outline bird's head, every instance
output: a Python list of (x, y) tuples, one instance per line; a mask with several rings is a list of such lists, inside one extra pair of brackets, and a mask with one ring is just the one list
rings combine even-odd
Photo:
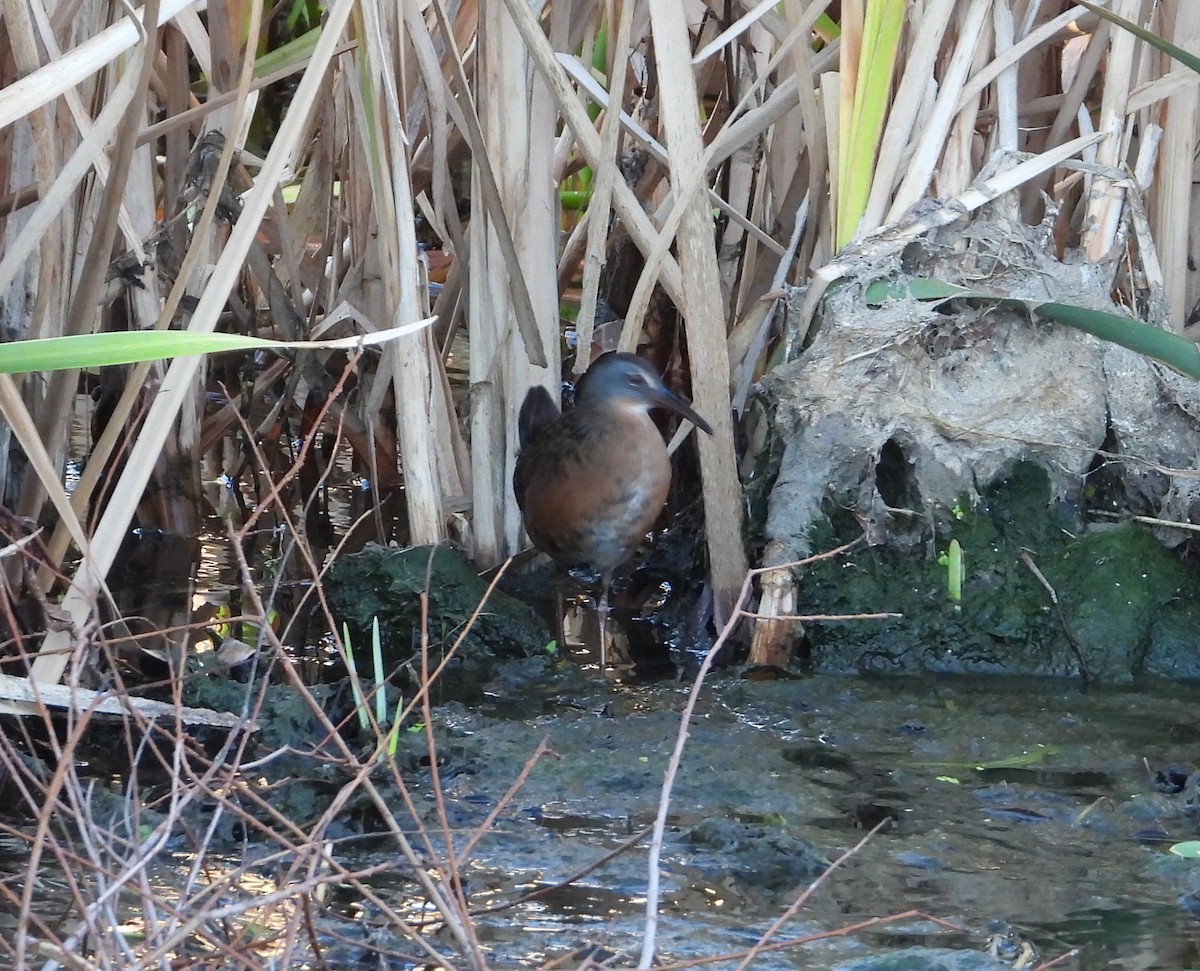
[(656, 407), (664, 408), (689, 420), (711, 436), (712, 430), (709, 424), (684, 401), (667, 388), (660, 377), (646, 361), (631, 353), (609, 352), (596, 359), (577, 383), (575, 397), (577, 407), (596, 407), (610, 404), (628, 408), (636, 408), (644, 412)]

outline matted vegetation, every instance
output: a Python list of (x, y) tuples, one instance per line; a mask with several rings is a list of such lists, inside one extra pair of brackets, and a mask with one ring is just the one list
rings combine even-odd
[[(519, 401), (532, 382), (558, 387), (564, 305), (578, 306), (573, 373), (585, 369), (593, 343), (650, 350), (690, 376), (691, 397), (717, 433), (698, 442), (715, 618), (730, 619), (747, 572), (741, 497), (765, 434), (753, 387), (764, 371), (801, 353), (828, 286), (901, 251), (924, 233), (989, 206), (1046, 229), (1056, 254), (1111, 266), (1113, 297), (1131, 313), (1191, 339), (1200, 291), (1189, 255), (1199, 99), (1196, 74), (1080, 5), (1060, 0), (772, 0), (756, 3), (442, 3), (208, 3), (150, 0), (142, 16), (88, 0), (74, 5), (6, 4), (2, 23), (0, 316), (5, 341), (119, 330), (227, 331), (296, 341), (379, 331), (436, 315), (437, 323), (350, 360), (342, 350), (308, 349), (272, 356), (182, 357), (89, 378), (73, 370), (0, 376), (0, 465), (9, 540), (19, 540), (39, 518), (51, 527), (39, 541), (9, 548), (6, 621), (14, 672), (77, 689), (110, 685), (110, 639), (133, 635), (97, 623), (109, 576), (133, 524), (194, 536), (210, 514), (203, 491), (223, 471), (243, 483), (287, 535), (302, 575), (319, 580), (321, 564), (303, 511), (320, 490), (304, 466), (316, 433), (346, 437), (379, 502), (404, 507), (398, 536), (381, 507), (367, 517), (381, 536), (419, 545), (453, 539), (486, 569), (520, 548), (520, 519), (510, 489)], [(21, 962), (110, 947), (100, 965), (155, 966), (202, 922), (223, 920), (219, 895), (237, 881), (202, 882), (205, 836), (190, 832), (195, 878), (171, 911), (142, 883), (146, 945), (102, 943), (96, 931), (115, 926), (117, 890), (136, 884), (191, 800), (212, 800), (224, 813), (235, 789), (256, 801), (236, 734), (217, 755), (191, 761), (184, 727), (152, 731), (130, 711), (121, 725), (133, 764), (142, 747), (165, 771), (163, 820), (139, 820), (137, 775), (124, 787), (122, 817), (101, 814), (72, 761), (91, 717), (56, 717), (36, 695), (4, 710), (36, 715), (28, 744), (8, 730), (2, 744), (9, 783), (39, 819), (25, 887), (0, 889), (27, 922), (11, 953)], [(282, 933), (293, 936), (322, 884), (351, 879), (321, 848), (336, 802), (318, 824), (297, 832), (281, 817), (268, 824), (287, 874), (265, 899), (299, 901)], [(1113, 0), (1112, 9), (1188, 50), (1200, 50), (1200, 23), (1183, 0)], [(77, 910), (70, 930), (30, 923), (41, 855), (56, 856)], [(449, 856), (426, 853), (450, 866), (422, 886), (475, 964), (482, 964)], [(69, 496), (61, 483), (73, 420), (92, 426), (83, 479)], [(403, 826), (371, 789), (375, 759), (337, 748), (338, 765), (350, 767), (399, 842)], [(267, 653), (291, 671), (250, 582), (247, 599)], [(421, 240), (433, 239), (452, 258), (434, 298)], [(221, 966), (259, 966), (231, 936), (218, 945)], [(598, 335), (593, 321), (602, 296), (625, 322)], [(789, 586), (768, 595), (774, 615), (792, 613), (796, 593)], [(165, 633), (179, 675), (190, 629)], [(456, 393), (449, 375), (466, 354), (467, 393)], [(582, 193), (587, 207), (566, 219), (567, 192)], [(791, 317), (782, 312), (791, 287), (806, 287)], [(293, 436), (300, 441), (296, 463), (280, 459)], [(92, 412), (80, 380), (104, 406)], [(35, 756), (45, 734), (53, 757)]]

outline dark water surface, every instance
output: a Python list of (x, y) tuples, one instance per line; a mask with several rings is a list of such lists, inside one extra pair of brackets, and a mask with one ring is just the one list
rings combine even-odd
[[(698, 961), (748, 949), (820, 873), (882, 819), (885, 827), (824, 883), (775, 936), (786, 940), (916, 909), (957, 927), (955, 931), (915, 918), (756, 957), (756, 969), (1001, 968), (985, 951), (991, 926), (1001, 921), (1048, 960), (1079, 949), (1056, 967), (1083, 969), (1200, 969), (1200, 864), (1167, 852), (1172, 843), (1200, 838), (1200, 685), (1158, 682), (1083, 692), (1075, 682), (998, 678), (832, 678), (752, 683), (718, 671), (704, 687), (673, 793), (663, 852), (658, 961), (733, 968), (737, 960), (708, 965)], [(479, 913), (476, 926), (493, 968), (539, 967), (595, 945), (619, 967), (636, 966), (645, 918), (647, 856), (644, 842), (566, 887), (556, 887), (651, 825), (690, 685), (675, 682), (629, 685), (600, 680), (594, 668), (535, 660), (504, 665), (480, 704), (445, 704), (434, 710), (441, 787), (457, 845), (483, 824), (544, 738), (552, 747), (461, 868), (470, 904), (481, 910), (545, 888), (545, 894), (497, 913)], [(399, 953), (414, 953), (367, 901), (333, 892), (319, 921), (337, 931), (326, 943), (326, 967), (380, 967), (365, 956), (382, 940)], [(414, 922), (424, 915), (422, 898), (395, 867), (375, 884), (380, 896)], [(166, 901), (196, 860), (166, 851), (154, 863), (151, 883)], [(414, 761), (405, 777), (427, 827), (437, 828), (431, 777)], [(338, 857), (349, 868), (397, 861), (394, 845), (379, 850), (353, 842)], [(0, 840), (0, 871), (19, 880), (29, 848), (18, 840), (11, 849)], [(71, 899), (47, 878), (40, 913), (72, 913)], [(278, 888), (276, 863), (261, 868), (261, 888), (241, 882), (243, 892), (266, 895)], [(252, 838), (231, 853), (229, 870), (256, 854)], [(13, 932), (0, 907), (0, 935)]]
[[(1166, 852), (1171, 843), (1200, 836), (1200, 687), (1160, 683), (1083, 692), (1073, 683), (1002, 679), (833, 679), (750, 684), (718, 673), (706, 688), (676, 784), (664, 852), (660, 961), (683, 961), (748, 948), (820, 870), (882, 818), (894, 821), (828, 880), (778, 937), (791, 937), (916, 908), (964, 928), (956, 934), (916, 921), (756, 959), (755, 968), (827, 968), (913, 944), (959, 949), (970, 966), (998, 967), (982, 953), (991, 923), (1002, 920), (1039, 948), (1043, 961), (1078, 947), (1080, 955), (1058, 966), (1092, 969), (1200, 967), (1200, 865)], [(439, 714), (448, 754), (449, 787), (463, 826), (478, 825), (544, 736), (556, 754), (543, 760), (471, 864), (482, 903), (554, 883), (600, 857), (652, 821), (687, 688), (676, 684), (625, 687), (600, 684), (571, 669), (527, 681), (513, 667), (482, 710), (449, 705)], [(646, 892), (645, 851), (639, 848), (614, 860), (576, 885), (504, 914), (479, 918), (500, 966), (527, 965), (583, 944), (599, 944), (636, 963)], [(912, 967), (938, 967), (931, 953)]]

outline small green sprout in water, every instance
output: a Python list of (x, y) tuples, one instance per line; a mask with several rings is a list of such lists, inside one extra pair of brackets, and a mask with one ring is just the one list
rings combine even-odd
[[(386, 740), (386, 753), (393, 756), (395, 752), (400, 718), (403, 708), (403, 697), (399, 699), (394, 718), (389, 717), (386, 698), (386, 678), (384, 670), (379, 622), (376, 616), (372, 622), (372, 661), (374, 677), (372, 693), (375, 701), (375, 724), (381, 730), (388, 729)], [(371, 728), (367, 699), (363, 692), (357, 669), (351, 636), (347, 625), (343, 622), (343, 641), (345, 648), (346, 661), (355, 701), (356, 712), (361, 730), (367, 733)]]
[(388, 734), (386, 750), (388, 758), (394, 758), (396, 753), (401, 717), (404, 705), (404, 700), (402, 696), (397, 702), (396, 710)]
[(963, 550), (957, 540), (952, 540), (948, 550), (938, 554), (937, 563), (948, 570), (947, 586), (949, 599), (957, 604), (961, 600), (963, 569)]
[(957, 540), (951, 540), (948, 557), (948, 593), (950, 600), (956, 603), (961, 602), (963, 571), (963, 549)]
[(351, 638), (348, 626), (344, 621), (343, 626), (343, 643), (345, 648), (346, 660), (360, 728), (365, 732), (369, 727), (369, 720), (365, 696), (362, 691), (355, 662)]
[(372, 653), (375, 681), (376, 721), (381, 726), (385, 725), (387, 720), (386, 694), (383, 687), (386, 683), (383, 667), (380, 629), (377, 615), (372, 620)]
[(1178, 856), (1190, 859), (1200, 859), (1200, 841), (1193, 840), (1176, 843), (1168, 848), (1169, 852)]
[(936, 777), (936, 781), (954, 785), (960, 785), (961, 781), (954, 776), (942, 775)]

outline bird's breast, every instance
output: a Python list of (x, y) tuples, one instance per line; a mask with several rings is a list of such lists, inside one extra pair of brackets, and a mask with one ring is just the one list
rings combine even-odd
[(586, 566), (606, 572), (631, 555), (655, 521), (667, 497), (672, 471), (663, 438), (647, 414), (632, 409), (576, 409), (545, 428), (520, 454), (513, 482), (531, 540), (541, 549), (566, 566)]

